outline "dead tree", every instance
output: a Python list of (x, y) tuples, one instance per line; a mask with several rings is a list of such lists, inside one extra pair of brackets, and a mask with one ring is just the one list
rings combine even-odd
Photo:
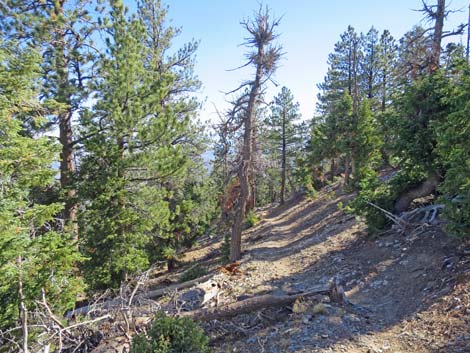
[(446, 13), (445, 12), (445, 0), (438, 0), (438, 4), (432, 7), (427, 5), (423, 2), (424, 9), (423, 10), (426, 14), (427, 17), (434, 21), (434, 28), (432, 40), (432, 47), (429, 60), (428, 67), (430, 73), (432, 74), (439, 66), (440, 57), (441, 51), (441, 44), (443, 33), (444, 21)]
[(238, 171), (238, 178), (240, 182), (240, 193), (237, 212), (232, 230), (230, 250), (230, 261), (237, 261), (241, 256), (241, 236), (243, 223), (246, 215), (246, 206), (251, 194), (250, 181), (252, 166), (254, 124), (257, 105), (264, 86), (270, 79), (282, 54), (281, 48), (272, 42), (278, 37), (273, 30), (279, 25), (279, 20), (271, 19), (269, 8), (264, 9), (260, 8), (253, 19), (248, 20), (241, 23), (244, 28), (248, 32), (248, 36), (243, 44), (252, 49), (247, 53), (248, 61), (242, 67), (253, 65), (256, 69), (255, 76), (253, 80), (245, 82), (229, 94), (245, 89), (245, 93), (239, 98), (234, 106), (234, 111), (240, 114), (242, 118), (239, 126), (243, 128), (243, 143), (241, 153), (241, 160)]

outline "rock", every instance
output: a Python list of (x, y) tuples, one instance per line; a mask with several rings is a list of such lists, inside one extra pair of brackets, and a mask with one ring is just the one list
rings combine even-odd
[(451, 258), (445, 258), (443, 262), (443, 264), (441, 268), (444, 269), (451, 269), (449, 268), (453, 267), (454, 263), (452, 262)]

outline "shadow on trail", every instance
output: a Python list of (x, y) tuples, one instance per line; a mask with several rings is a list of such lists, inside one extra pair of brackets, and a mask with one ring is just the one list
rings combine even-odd
[[(282, 212), (275, 210), (266, 218), (267, 222), (251, 233), (250, 238), (267, 230), (271, 232), (250, 248), (247, 252), (254, 260), (273, 262), (304, 250), (312, 256), (307, 267), (296, 273), (265, 283), (287, 291), (302, 291), (327, 282), (334, 277), (339, 277), (352, 304), (343, 307), (343, 313), (310, 318), (297, 333), (293, 332), (289, 337), (293, 347), (300, 339), (306, 349), (327, 348), (341, 342), (350, 342), (370, 338), (372, 334), (393, 330), (408, 320), (413, 320), (447, 295), (451, 294), (460, 269), (443, 267), (443, 262), (456, 257), (457, 241), (446, 236), (438, 228), (430, 228), (426, 233), (416, 237), (393, 234), (375, 241), (366, 238), (363, 232), (346, 232), (356, 224), (354, 218), (338, 210), (338, 203), (347, 201), (351, 195), (344, 195), (334, 200), (325, 198), (306, 203), (292, 212), (285, 208), (286, 218), (282, 218)], [(464, 352), (460, 346), (454, 346), (450, 336), (447, 344), (441, 342), (427, 348), (433, 352)], [(413, 351), (413, 347), (404, 340), (397, 340), (395, 350)], [(266, 346), (267, 351), (278, 352), (273, 340), (273, 347)], [(305, 342), (305, 335), (318, 338)], [(282, 246), (276, 247), (274, 242), (281, 242)], [(275, 219), (270, 225), (270, 219)]]
[[(301, 207), (292, 212), (281, 222), (270, 223), (268, 216), (266, 219), (268, 221), (249, 234), (248, 243), (250, 243), (250, 238), (257, 240), (256, 246), (253, 246), (244, 253), (251, 255), (254, 259), (269, 261), (275, 261), (305, 248), (313, 246), (325, 241), (333, 235), (344, 231), (350, 228), (354, 223), (354, 217), (343, 213), (337, 208), (340, 202), (346, 202), (350, 197), (348, 194), (333, 200), (331, 198), (325, 197), (312, 201), (300, 201)], [(276, 243), (285, 244), (277, 247)]]

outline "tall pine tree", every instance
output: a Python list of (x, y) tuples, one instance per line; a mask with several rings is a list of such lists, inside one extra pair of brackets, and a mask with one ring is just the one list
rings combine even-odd
[(279, 194), (281, 204), (285, 203), (286, 189), (286, 184), (289, 172), (292, 172), (295, 152), (293, 148), (298, 139), (295, 122), (300, 118), (299, 109), (299, 104), (294, 101), (294, 97), (291, 92), (287, 87), (282, 87), (281, 92), (276, 96), (271, 104), (271, 114), (267, 120), (269, 139), (280, 161), (281, 175), (281, 182)]
[[(57, 145), (47, 137), (31, 137), (31, 131), (25, 131), (26, 121), (40, 125), (45, 118), (42, 113), (47, 111), (38, 100), (38, 93), (40, 69), (40, 55), (32, 49), (19, 49), (18, 42), (0, 42), (0, 246), (0, 301), (2, 305), (0, 312), (0, 327), (4, 329), (21, 321), (23, 340), (23, 350), (27, 348), (28, 328), (28, 312), (34, 310), (44, 291), (52, 309), (62, 311), (74, 305), (77, 294), (81, 289), (81, 282), (77, 277), (76, 264), (81, 258), (65, 233), (54, 232), (56, 217), (63, 207), (60, 203), (42, 203), (34, 196), (39, 190), (53, 187), (55, 171), (50, 166), (57, 157)], [(29, 323), (35, 326), (32, 318)]]

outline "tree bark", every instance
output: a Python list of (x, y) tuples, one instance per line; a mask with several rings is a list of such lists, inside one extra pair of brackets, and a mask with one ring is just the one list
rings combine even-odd
[(406, 211), (409, 207), (411, 203), (414, 199), (427, 196), (434, 192), (439, 184), (441, 179), (437, 173), (430, 173), (427, 179), (422, 183), (416, 187), (410, 189), (401, 194), (396, 201), (394, 206), (395, 212), (400, 213)]
[(73, 175), (75, 171), (75, 165), (73, 157), (73, 152), (72, 143), (73, 139), (72, 134), (72, 126), (71, 122), (72, 114), (69, 110), (65, 113), (59, 115), (59, 139), (62, 146), (60, 172), (61, 187), (65, 192), (66, 197), (64, 211), (64, 217), (66, 229), (71, 235), (74, 241), (78, 241), (78, 231), (77, 214), (78, 208), (75, 199), (76, 195), (76, 191), (73, 185)]
[(287, 172), (286, 161), (287, 157), (286, 155), (287, 151), (286, 134), (286, 113), (285, 108), (282, 113), (282, 155), (281, 166), (282, 170), (281, 179), (281, 188), (280, 203), (281, 205), (285, 203), (285, 196), (286, 176), (286, 170)]
[(350, 160), (351, 162), (350, 152), (348, 152), (346, 156), (344, 168), (345, 168), (344, 175), (345, 175), (344, 179), (344, 183), (345, 185), (349, 185), (350, 179)]
[(319, 287), (310, 291), (292, 295), (272, 295), (268, 294), (255, 297), (233, 303), (219, 307), (198, 309), (193, 311), (180, 313), (180, 316), (202, 321), (209, 321), (215, 319), (233, 317), (242, 314), (249, 313), (267, 307), (287, 305), (292, 303), (297, 299), (322, 294), (330, 294), (330, 286), (319, 286)]
[[(258, 59), (257, 64), (256, 74), (250, 91), (247, 112), (244, 122), (244, 136), (242, 154), (242, 163), (239, 170), (240, 190), (241, 188), (239, 206), (233, 227), (230, 248), (230, 261), (235, 261), (241, 258), (241, 240), (242, 228), (246, 215), (246, 208), (247, 202), (250, 196), (250, 178), (252, 159), (252, 146), (254, 122), (256, 107), (256, 102), (259, 92), (261, 84), (263, 59)], [(258, 50), (258, 57), (263, 58), (264, 54), (264, 44), (260, 43)]]
[(21, 323), (22, 335), (22, 347), (23, 353), (28, 353), (28, 334), (29, 336), (28, 327), (28, 313), (25, 301), (25, 298), (23, 290), (22, 266), (22, 260), (21, 256), (17, 256), (17, 262), (19, 270), (18, 286), (19, 308), (20, 319)]
[[(69, 76), (66, 54), (66, 27), (62, 22), (58, 22), (57, 25), (54, 44), (55, 50), (55, 67), (58, 81), (57, 92), (55, 98), (57, 102), (63, 105), (58, 115), (59, 127), (59, 140), (62, 147), (61, 155), (60, 174), (61, 187), (65, 192), (65, 197), (64, 218), (66, 230), (70, 233), (74, 241), (78, 241), (78, 230), (77, 215), (78, 207), (75, 199), (76, 195), (76, 191), (73, 186), (73, 176), (75, 172), (75, 165), (73, 155), (72, 107)], [(65, 0), (54, 2), (54, 13), (57, 19), (64, 17)]]
[(356, 173), (357, 175), (356, 161), (353, 155), (351, 158), (351, 173), (353, 177), (354, 181), (357, 181), (357, 177)]
[(469, 2), (468, 13), (467, 30), (467, 36), (466, 55), (467, 63), (470, 59), (470, 4)]
[[(135, 296), (134, 300), (145, 299), (155, 299), (163, 296), (168, 293), (192, 287), (208, 280), (214, 276), (214, 274), (209, 274), (202, 277), (196, 279), (181, 283), (170, 285), (166, 287), (153, 290)], [(74, 315), (86, 315), (90, 310), (95, 309), (103, 310), (112, 308), (117, 307), (123, 303), (123, 298), (117, 299), (111, 299), (102, 303), (94, 305), (88, 305), (77, 308), (66, 313), (65, 317), (68, 318)], [(155, 280), (150, 279), (149, 281), (145, 282), (145, 285), (151, 287), (155, 285)]]
[(440, 64), (441, 44), (443, 32), (445, 13), (445, 0), (438, 0), (437, 7), (435, 12), (433, 12), (432, 17), (434, 17), (435, 21), (434, 31), (432, 44), (432, 48), (429, 66), (430, 73), (432, 73), (438, 69)]
[(334, 156), (331, 160), (331, 166), (330, 170), (331, 174), (331, 182), (334, 182), (334, 177), (335, 179), (336, 173), (337, 172), (336, 169), (337, 169), (336, 166), (335, 159)]

